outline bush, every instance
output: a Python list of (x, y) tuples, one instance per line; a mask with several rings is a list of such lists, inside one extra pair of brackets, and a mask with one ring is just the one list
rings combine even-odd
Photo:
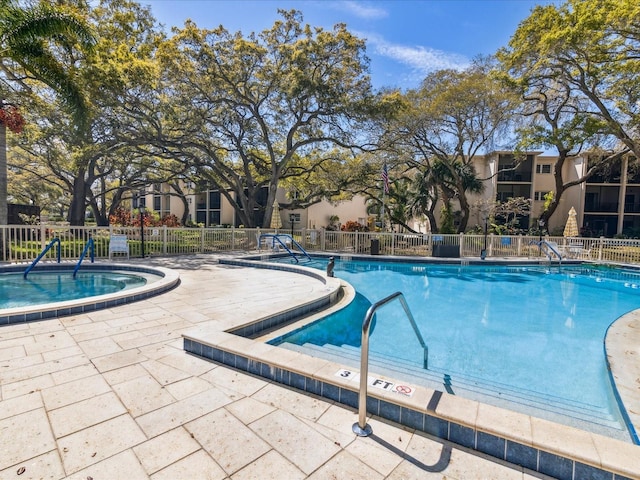
[(341, 228), (342, 231), (351, 232), (369, 231), (369, 227), (361, 225), (359, 222), (355, 221), (347, 221)]

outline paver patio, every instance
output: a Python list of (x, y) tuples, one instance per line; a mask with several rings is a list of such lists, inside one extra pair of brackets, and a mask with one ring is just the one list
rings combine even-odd
[(357, 438), (350, 430), (358, 415), (351, 409), (191, 356), (182, 350), (181, 332), (205, 322), (222, 322), (230, 316), (261, 316), (288, 308), (313, 295), (318, 283), (298, 274), (217, 265), (213, 256), (146, 260), (180, 271), (181, 285), (164, 295), (124, 306), (51, 320), (0, 327), (0, 479), (211, 479), (343, 479), (467, 479), (471, 478), (526, 479), (546, 478), (450, 443), (372, 418), (373, 437)]

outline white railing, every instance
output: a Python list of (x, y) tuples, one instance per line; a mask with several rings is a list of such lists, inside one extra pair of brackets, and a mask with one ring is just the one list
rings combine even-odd
[[(187, 228), (145, 227), (143, 236), (140, 227), (79, 227), (49, 224), (29, 226), (19, 225), (0, 226), (0, 262), (31, 262), (53, 238), (60, 238), (61, 258), (67, 260), (77, 260), (89, 238), (93, 238), (96, 258), (108, 258), (109, 237), (114, 234), (127, 235), (131, 257), (141, 257), (142, 238), (146, 255), (159, 256), (222, 252), (248, 252), (257, 250), (257, 240), (262, 233), (283, 233), (292, 234), (290, 230), (227, 228)], [(487, 258), (520, 257), (545, 257), (537, 245), (541, 237), (535, 236), (508, 236), (473, 234), (409, 234), (374, 232), (349, 232), (301, 229), (293, 232), (294, 239), (308, 252), (321, 251), (348, 254), (371, 254), (390, 255), (479, 257), (486, 244)], [(625, 239), (545, 237), (545, 241), (556, 242), (563, 257), (613, 263), (640, 264), (640, 240)], [(45, 259), (53, 259), (57, 252), (49, 251)]]

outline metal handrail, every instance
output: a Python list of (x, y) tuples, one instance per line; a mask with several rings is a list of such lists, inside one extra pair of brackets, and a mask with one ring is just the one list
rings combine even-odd
[(52, 246), (56, 243), (58, 244), (57, 251), (57, 263), (60, 263), (61, 259), (61, 243), (59, 238), (55, 236), (50, 242), (43, 250), (38, 256), (25, 271), (23, 274), (23, 278), (26, 279), (28, 274), (45, 255)]
[(552, 245), (551, 243), (545, 240), (542, 240), (538, 242), (530, 242), (534, 244), (536, 244), (542, 251), (542, 247), (543, 245), (550, 251), (546, 251), (545, 252), (550, 262), (552, 260), (550, 252), (554, 253), (558, 258), (558, 259), (561, 263), (563, 257), (562, 256)]
[(90, 249), (90, 257), (91, 263), (94, 263), (95, 254), (94, 249), (94, 241), (92, 237), (90, 237), (85, 246), (80, 256), (76, 266), (73, 272), (73, 278), (75, 279), (77, 273), (88, 250)]
[(292, 245), (296, 245), (302, 254), (306, 256), (309, 261), (311, 258), (301, 245), (290, 235), (286, 234), (272, 234), (269, 233), (265, 234), (261, 234), (259, 238), (259, 246), (263, 238), (272, 238), (272, 247), (275, 247), (275, 242), (277, 241), (293, 258), (298, 264), (299, 261), (292, 250), (288, 248), (281, 238), (287, 238), (291, 241)]
[(359, 396), (359, 421), (353, 424), (352, 431), (359, 436), (368, 436), (372, 433), (372, 429), (366, 422), (366, 408), (367, 388), (369, 345), (369, 335), (370, 327), (375, 311), (380, 307), (396, 299), (399, 299), (407, 316), (422, 347), (424, 352), (423, 361), (423, 367), (428, 370), (428, 348), (418, 328), (413, 316), (403, 295), (401, 292), (397, 292), (370, 306), (364, 318), (362, 328), (361, 351), (360, 385)]

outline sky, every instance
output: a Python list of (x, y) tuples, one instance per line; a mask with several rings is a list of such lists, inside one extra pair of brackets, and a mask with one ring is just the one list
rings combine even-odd
[(277, 9), (296, 9), (303, 13), (304, 23), (330, 30), (336, 23), (345, 23), (350, 32), (366, 40), (372, 83), (375, 88), (389, 87), (405, 89), (416, 88), (428, 73), (445, 68), (464, 69), (477, 55), (490, 55), (509, 42), (519, 23), (527, 17), (535, 6), (551, 3), (555, 0), (398, 0), (394, 1), (316, 0), (280, 1), (266, 0), (138, 0), (141, 4), (149, 6), (155, 18), (169, 30), (173, 26), (182, 27), (187, 19), (193, 20), (199, 28), (215, 28), (221, 25), (231, 32), (241, 31), (245, 35), (270, 28), (279, 17)]

